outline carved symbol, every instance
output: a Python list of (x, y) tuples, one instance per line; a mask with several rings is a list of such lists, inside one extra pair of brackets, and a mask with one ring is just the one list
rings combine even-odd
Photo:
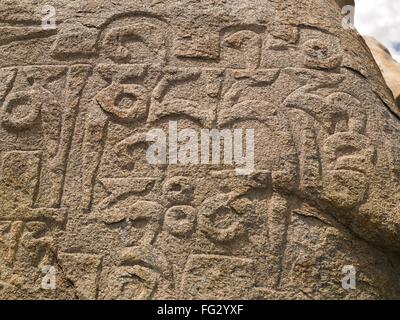
[(190, 178), (186, 177), (174, 177), (169, 179), (164, 183), (163, 188), (163, 193), (166, 198), (171, 202), (169, 203), (178, 204), (186, 204), (191, 202), (193, 196), (194, 188), (190, 180)]
[(107, 55), (113, 60), (119, 62), (129, 62), (133, 63), (137, 62), (152, 61), (158, 60), (160, 62), (164, 61), (166, 53), (165, 42), (164, 43), (163, 32), (156, 25), (141, 22), (123, 27), (113, 27), (105, 36), (103, 42), (103, 48)]
[(58, 256), (58, 261), (66, 278), (74, 283), (74, 287), (76, 291), (77, 296), (82, 299), (96, 299), (97, 297), (99, 275), (102, 268), (102, 261), (101, 257), (97, 255), (78, 253), (67, 253), (61, 252)]
[[(5, 129), (19, 136), (19, 132), (35, 128), (33, 135), (39, 133), (43, 142), (41, 149), (40, 182), (35, 197), (35, 206), (46, 207), (58, 207), (61, 201), (67, 160), (75, 124), (75, 119), (82, 91), (91, 66), (79, 65), (74, 65), (69, 68), (65, 66), (32, 66), (22, 67), (18, 74), (20, 78), (31, 85), (30, 90), (20, 91), (15, 91), (7, 95), (11, 90), (11, 84), (15, 75), (9, 70), (2, 70), (1, 78), (5, 78), (8, 83), (0, 85), (0, 93), (5, 94), (2, 98), (6, 100), (2, 106), (0, 122)], [(65, 80), (66, 76), (65, 91), (60, 93), (61, 97), (56, 98), (56, 94), (48, 89)], [(64, 98), (63, 105), (59, 102)], [(29, 148), (35, 149), (35, 145)]]
[(54, 257), (54, 241), (53, 237), (47, 234), (49, 230), (49, 225), (45, 222), (39, 220), (45, 219), (57, 224), (63, 223), (66, 215), (64, 211), (54, 211), (46, 212), (46, 210), (55, 210), (53, 209), (31, 209), (23, 208), (21, 213), (17, 211), (10, 215), (4, 215), (0, 208), (1, 219), (13, 219), (10, 221), (0, 221), (0, 253), (4, 256), (4, 260), (11, 268), (17, 263), (24, 266), (28, 265), (38, 267), (51, 264)]
[(269, 70), (247, 71), (238, 71), (234, 74), (236, 81), (225, 94), (222, 101), (221, 108), (218, 114), (218, 123), (220, 126), (228, 124), (237, 120), (255, 120), (262, 121), (267, 119), (275, 112), (275, 108), (267, 101), (241, 98), (245, 95), (249, 88), (259, 86), (270, 86), (278, 77), (281, 70), (275, 69), (267, 69)]
[(0, 28), (0, 45), (5, 45), (13, 42), (29, 40), (30, 39), (35, 39), (53, 36), (57, 31), (54, 29), (49, 29), (47, 30), (40, 27), (33, 26), (21, 27), (6, 26)]
[[(324, 129), (319, 131), (319, 138), (322, 142), (321, 155), (317, 152), (316, 156), (323, 159), (317, 165), (308, 154), (309, 160), (305, 164), (309, 167), (304, 170), (314, 181), (313, 186), (323, 190), (323, 197), (338, 207), (345, 208), (352, 208), (362, 203), (368, 189), (368, 182), (366, 173), (373, 164), (375, 156), (375, 150), (370, 141), (364, 134), (367, 122), (367, 116), (358, 99), (344, 92), (335, 92), (325, 97), (317, 93), (318, 89), (337, 85), (344, 80), (342, 75), (324, 75), (320, 73), (304, 71), (297, 69), (290, 69), (289, 73), (296, 76), (301, 83), (308, 83), (297, 90), (285, 100), (285, 105), (303, 110), (311, 116)], [(313, 123), (309, 123), (309, 128), (305, 131), (308, 148), (313, 144), (313, 148), (317, 148), (317, 137)], [(314, 189), (313, 194), (320, 192)]]
[(123, 197), (127, 195), (131, 195), (140, 194), (146, 191), (151, 190), (153, 186), (156, 179), (150, 178), (101, 178), (100, 183), (104, 186), (105, 190), (111, 194), (103, 200), (101, 202), (98, 206), (99, 209), (103, 209), (107, 208), (111, 205), (118, 201), (118, 199)]
[(82, 56), (87, 56), (92, 55), (96, 53), (96, 45), (98, 33), (97, 29), (89, 28), (82, 25), (78, 23), (74, 24), (70, 24), (66, 26), (63, 26), (58, 35), (56, 41), (55, 41), (51, 50), (53, 56), (59, 60), (67, 60), (74, 56), (78, 58)]
[(99, 209), (94, 215), (109, 226), (123, 222), (127, 224), (126, 229), (123, 231), (129, 235), (127, 241), (131, 245), (149, 245), (153, 243), (161, 227), (161, 221), (164, 210), (162, 206), (156, 202), (139, 200), (131, 204), (116, 205), (110, 208), (104, 209)]
[(242, 60), (240, 62), (240, 66), (234, 66), (245, 68), (254, 69), (258, 68), (260, 63), (261, 57), (261, 50), (262, 42), (261, 38), (259, 34), (253, 31), (247, 30), (242, 30), (228, 35), (224, 38), (223, 43), (225, 51), (223, 51), (224, 55), (229, 56), (225, 58), (228, 61), (237, 61), (239, 56)]
[[(54, 242), (54, 238), (50, 234), (48, 222), (36, 221), (45, 219), (51, 221), (52, 225), (61, 223), (60, 216), (64, 216), (61, 219), (65, 218), (65, 212), (58, 212), (59, 216), (54, 212), (45, 212), (46, 209), (35, 210), (23, 208), (22, 213), (16, 214), (17, 212), (10, 216), (0, 214), (1, 219), (14, 219), (10, 221), (0, 221), (0, 254), (2, 254), (2, 259), (0, 265), (9, 268), (18, 273), (22, 271), (27, 272), (33, 268), (39, 271), (42, 267), (53, 263), (55, 247)], [(21, 277), (26, 277), (28, 282), (29, 277), (26, 274)]]
[(342, 60), (342, 56), (338, 54), (332, 53), (331, 50), (326, 43), (318, 39), (313, 39), (308, 41), (303, 44), (303, 49), (305, 56), (305, 61), (304, 59), (305, 66), (316, 69), (333, 69), (338, 68), (341, 64)]
[(271, 35), (272, 36), (268, 43), (268, 48), (274, 50), (286, 50), (295, 47), (299, 40), (300, 35), (300, 31), (298, 27), (288, 24), (282, 23), (282, 21), (276, 21), (271, 23), (268, 27)]
[(134, 121), (147, 116), (147, 103), (148, 99), (147, 95), (147, 91), (143, 86), (130, 84), (118, 84), (114, 83), (104, 89), (96, 95), (96, 100), (104, 111), (114, 116), (118, 119), (124, 121)]
[[(138, 133), (123, 140), (116, 144), (115, 149), (116, 154), (120, 163), (121, 167), (128, 170), (137, 170), (136, 166), (139, 162), (144, 161), (143, 157), (146, 153), (147, 148), (149, 147), (149, 143), (146, 139), (145, 134)], [(145, 165), (148, 165), (147, 161)]]
[(194, 59), (205, 59), (214, 60), (219, 57), (219, 35), (207, 32), (203, 30), (199, 31), (190, 30), (190, 33), (185, 33), (178, 36), (174, 41), (174, 52), (175, 56), (179, 58)]
[(230, 204), (230, 199), (229, 195), (222, 194), (211, 198), (204, 201), (199, 211), (199, 228), (205, 235), (213, 241), (220, 242), (225, 242), (230, 241), (241, 235), (244, 231), (240, 215), (238, 213)]
[[(289, 130), (288, 131), (289, 124), (284, 113), (279, 110), (267, 96), (260, 96), (258, 93), (264, 94), (271, 87), (276, 84), (281, 73), (280, 69), (261, 69), (257, 70), (236, 70), (230, 71), (235, 81), (224, 94), (218, 113), (218, 125), (222, 127), (226, 126), (255, 128), (254, 130), (257, 134), (255, 138), (258, 142), (259, 150), (264, 150), (264, 155), (256, 155), (256, 161), (258, 169), (271, 171), (274, 182), (274, 188), (278, 188), (291, 189), (294, 185), (295, 180), (297, 176), (297, 166), (298, 156), (294, 146), (294, 142)], [(288, 146), (290, 151), (284, 154), (280, 154), (274, 150), (276, 144), (283, 144)], [(262, 136), (269, 136), (268, 140), (258, 135), (262, 132)], [(272, 157), (268, 158), (268, 154), (273, 155)], [(235, 142), (235, 146), (239, 145)]]
[(64, 180), (66, 171), (68, 154), (70, 150), (74, 132), (76, 119), (83, 90), (86, 84), (87, 79), (91, 70), (91, 67), (86, 65), (74, 65), (69, 68), (67, 79), (67, 84), (65, 92), (65, 101), (63, 105), (65, 109), (62, 114), (60, 135), (57, 150), (54, 157), (50, 162), (49, 165), (52, 175), (52, 188), (50, 194), (49, 206), (53, 207), (57, 207), (60, 205), (64, 187)]
[(143, 244), (135, 247), (129, 247), (122, 250), (119, 254), (119, 266), (113, 267), (107, 282), (107, 288), (106, 295), (107, 299), (151, 299), (157, 290), (163, 291), (167, 290), (172, 280), (172, 274), (170, 265), (163, 253), (156, 249), (150, 245)]
[(129, 247), (125, 248), (119, 252), (119, 264), (122, 266), (126, 265), (130, 265), (143, 264), (148, 266), (148, 268), (153, 270), (157, 272), (164, 277), (169, 278), (172, 276), (172, 271), (169, 263), (164, 254), (153, 246), (146, 244), (141, 244), (143, 245), (133, 247)]
[(17, 72), (18, 71), (14, 68), (2, 68), (4, 69), (0, 69), (0, 105), (4, 102), (5, 98), (12, 88)]
[[(148, 122), (153, 122), (167, 116), (176, 115), (184, 115), (202, 123), (205, 126), (211, 125), (215, 117), (216, 102), (215, 99), (219, 92), (220, 82), (219, 77), (222, 71), (214, 70), (206, 70), (202, 71), (198, 69), (167, 68), (163, 77), (153, 91), (152, 94), (151, 104), (149, 113)], [(190, 95), (185, 95), (181, 93), (187, 90), (179, 89), (189, 85), (191, 89), (187, 89)], [(204, 88), (201, 90), (192, 90), (194, 83), (199, 88)]]
[(167, 210), (164, 220), (164, 224), (167, 230), (173, 235), (180, 237), (185, 236), (191, 233), (194, 229), (196, 218), (196, 209), (190, 206), (175, 206)]
[(41, 109), (42, 104), (40, 92), (33, 90), (29, 91), (23, 91), (14, 93), (9, 95), (2, 109), (2, 124), (7, 128), (13, 130), (26, 130), (32, 128), (35, 124), (39, 116)]
[(0, 253), (6, 263), (12, 266), (15, 260), (19, 242), (19, 240), (23, 230), (23, 222), (19, 221), (14, 222), (8, 221), (0, 221)]
[(30, 261), (40, 268), (43, 266), (52, 264), (54, 243), (54, 239), (52, 237), (44, 235), (49, 227), (43, 222), (34, 221), (32, 222), (27, 222), (25, 225), (25, 230), (21, 238), (21, 244), (27, 251), (28, 256)]
[[(344, 76), (339, 74), (331, 74), (327, 75), (323, 73), (304, 69), (295, 68), (284, 70), (292, 77), (302, 84), (303, 86), (296, 90), (286, 98), (284, 104), (286, 107), (299, 109), (304, 111), (323, 125), (324, 129), (330, 134), (334, 134), (337, 120), (337, 115), (340, 114), (339, 120), (343, 118), (342, 115), (348, 113), (352, 109), (359, 110), (359, 102), (351, 96), (348, 95), (344, 98), (346, 102), (345, 104), (336, 103), (339, 97), (338, 94), (343, 97), (344, 93), (337, 92), (328, 97), (324, 97), (316, 93), (318, 89), (337, 85), (344, 80)], [(348, 105), (352, 103), (357, 105), (353, 108), (349, 108)]]
[(333, 135), (327, 139), (323, 147), (324, 154), (327, 162), (326, 171), (323, 177), (324, 183), (324, 195), (338, 207), (348, 208), (355, 207), (363, 201), (369, 185), (366, 174), (372, 166), (375, 156), (375, 149), (368, 138), (360, 134), (349, 132), (341, 132)]
[(137, 265), (136, 266), (116, 267), (110, 273), (107, 284), (108, 285), (105, 299), (139, 300), (150, 299), (158, 283), (158, 274), (150, 269)]

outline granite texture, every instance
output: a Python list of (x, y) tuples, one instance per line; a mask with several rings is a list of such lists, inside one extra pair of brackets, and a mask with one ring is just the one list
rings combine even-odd
[[(365, 42), (356, 31), (342, 28), (342, 16), (334, 0), (222, 0), (52, 1), (55, 12), (46, 7), (47, 1), (0, 1), (0, 299), (400, 299), (400, 112)], [(231, 165), (152, 165), (145, 159), (148, 143), (143, 137), (153, 128), (167, 129), (171, 121), (176, 121), (179, 128), (253, 129), (255, 133), (255, 170), (251, 175), (237, 176)], [(356, 289), (342, 288), (344, 266), (353, 266), (357, 275)], [(51, 266), (56, 272), (56, 287), (50, 290), (43, 285)], [(40, 24), (48, 12), (48, 27)], [(57, 25), (52, 29), (52, 12)]]

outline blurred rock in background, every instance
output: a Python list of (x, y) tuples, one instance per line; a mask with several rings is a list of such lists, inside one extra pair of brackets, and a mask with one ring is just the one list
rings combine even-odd
[(392, 91), (398, 105), (400, 105), (400, 63), (393, 59), (388, 49), (375, 39), (375, 38), (368, 36), (363, 36), (372, 53), (376, 62), (381, 70), (387, 84)]
[[(388, 49), (383, 45), (376, 39), (372, 37), (368, 36), (363, 36), (374, 57), (382, 73), (387, 84), (393, 93), (395, 99), (398, 106), (400, 106), (400, 63), (395, 60), (391, 55)], [(355, 6), (354, 0), (336, 0), (337, 4), (342, 8), (347, 5)]]
[(354, 6), (355, 5), (354, 0), (336, 0), (336, 1), (340, 7), (342, 7), (346, 5), (350, 5)]

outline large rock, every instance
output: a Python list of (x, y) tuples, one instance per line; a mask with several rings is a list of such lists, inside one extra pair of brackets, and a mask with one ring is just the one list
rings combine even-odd
[(389, 50), (374, 38), (369, 36), (365, 36), (364, 38), (372, 53), (379, 67), (382, 72), (383, 76), (389, 87), (392, 91), (398, 105), (400, 106), (400, 64), (395, 60), (394, 60), (389, 51)]
[[(41, 9), (48, 1), (4, 1), (0, 10), (0, 159), (0, 298), (114, 299), (211, 298), (248, 299), (363, 299), (400, 298), (400, 113), (363, 39), (354, 31), (341, 28), (341, 15), (334, 1), (300, 0), (247, 1), (183, 0), (109, 2), (111, 1), (57, 1), (56, 8), (42, 8), (49, 13), (41, 28)], [(196, 163), (196, 144), (192, 145), (192, 158), (187, 159), (186, 140), (195, 141), (201, 129), (225, 130), (225, 163), (211, 162), (203, 153), (202, 164)], [(168, 163), (156, 164), (146, 155), (157, 146), (145, 138), (149, 132), (168, 135)], [(235, 156), (247, 149), (248, 171), (235, 170), (245, 165), (237, 157), (230, 163), (229, 136), (235, 128)], [(254, 133), (255, 169), (251, 169), (252, 129)], [(174, 146), (175, 124), (180, 131), (180, 146)], [(355, 272), (356, 289), (347, 278)], [(51, 15), (55, 14), (57, 27), (53, 29)], [(161, 147), (158, 154), (160, 160), (164, 151)], [(176, 160), (175, 147), (181, 152)]]
[(354, 0), (336, 0), (337, 4), (342, 8), (345, 6), (349, 5), (351, 6), (355, 6), (355, 4)]

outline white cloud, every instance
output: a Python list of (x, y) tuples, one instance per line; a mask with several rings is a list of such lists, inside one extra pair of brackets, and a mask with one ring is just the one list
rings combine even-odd
[[(374, 37), (386, 46), (390, 51), (395, 59), (400, 60), (400, 0), (356, 0), (355, 21), (355, 26), (362, 35), (369, 35)], [(396, 49), (396, 43), (397, 45), (397, 52)]]

